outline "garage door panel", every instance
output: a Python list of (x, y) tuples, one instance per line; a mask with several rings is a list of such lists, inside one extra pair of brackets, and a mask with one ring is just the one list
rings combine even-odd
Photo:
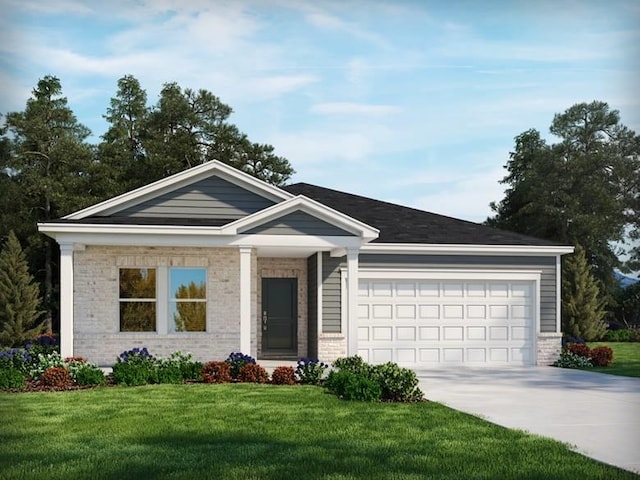
[(468, 363), (476, 365), (498, 363), (533, 364), (533, 311), (534, 282), (526, 282), (434, 280), (374, 280), (360, 281), (358, 341), (360, 356), (373, 363), (393, 361), (407, 366)]

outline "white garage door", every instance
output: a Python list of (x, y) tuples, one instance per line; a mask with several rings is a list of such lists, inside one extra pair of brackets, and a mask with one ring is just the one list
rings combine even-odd
[(409, 366), (428, 366), (454, 364), (484, 365), (494, 364), (533, 365), (534, 335), (534, 307), (535, 285), (534, 281), (447, 279), (409, 279), (365, 278), (361, 276), (359, 284), (358, 354), (369, 362), (378, 363), (390, 361)]

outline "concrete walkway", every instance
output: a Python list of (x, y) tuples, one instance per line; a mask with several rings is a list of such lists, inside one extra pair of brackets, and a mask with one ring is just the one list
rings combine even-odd
[(500, 369), (488, 368), (461, 368), (417, 371), (421, 387), (427, 399), (441, 403), (458, 410), (475, 415), (502, 426), (519, 429), (568, 443), (578, 452), (600, 461), (629, 470), (640, 473), (640, 378), (623, 377), (584, 371), (549, 367), (511, 368)]

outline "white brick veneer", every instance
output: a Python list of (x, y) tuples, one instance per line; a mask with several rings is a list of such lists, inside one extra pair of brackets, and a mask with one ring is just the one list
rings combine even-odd
[[(265, 258), (257, 258), (257, 268), (258, 276), (257, 280), (258, 288), (257, 300), (256, 304), (259, 308), (258, 313), (260, 311), (262, 303), (262, 278), (297, 278), (298, 290), (297, 313), (298, 313), (297, 344), (297, 357), (303, 357), (307, 355), (308, 347), (308, 312), (307, 301), (308, 297), (307, 292), (308, 288), (307, 277), (307, 258)], [(261, 343), (261, 319), (260, 312), (253, 323), (253, 327), (257, 328), (258, 356), (260, 358), (262, 354)]]
[(322, 361), (331, 363), (338, 358), (347, 356), (347, 343), (345, 335), (341, 333), (320, 333), (318, 341), (318, 358)]
[[(203, 361), (226, 358), (229, 353), (239, 349), (240, 337), (239, 323), (240, 307), (238, 294), (240, 285), (239, 252), (237, 248), (180, 248), (158, 247), (109, 247), (87, 246), (86, 250), (74, 252), (74, 354), (85, 357), (99, 365), (107, 366), (112, 365), (123, 350), (145, 346), (155, 355), (166, 356), (177, 350), (192, 353), (196, 359)], [(159, 266), (175, 267), (180, 266), (206, 267), (208, 272), (207, 293), (207, 332), (191, 332), (160, 334), (153, 332), (119, 332), (118, 271), (120, 267), (155, 267)], [(254, 251), (252, 255), (252, 294), (252, 318), (256, 318), (256, 256)], [(256, 329), (253, 321), (251, 343), (254, 356), (256, 351)]]
[(538, 333), (537, 342), (537, 365), (541, 366), (550, 365), (558, 359), (561, 353), (562, 341), (562, 333)]

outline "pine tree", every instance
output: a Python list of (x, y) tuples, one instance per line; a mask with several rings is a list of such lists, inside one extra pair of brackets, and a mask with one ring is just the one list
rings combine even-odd
[(562, 324), (564, 333), (574, 337), (579, 337), (587, 341), (600, 340), (606, 331), (607, 327), (603, 320), (606, 314), (605, 302), (601, 297), (598, 282), (594, 277), (586, 257), (584, 249), (579, 244), (573, 254), (565, 259), (563, 274)]
[(15, 234), (12, 230), (4, 247), (0, 253), (0, 344), (10, 346), (22, 345), (26, 341), (44, 332), (44, 323), (40, 318), (43, 312), (39, 308), (40, 304), (39, 289), (28, 269), (26, 257)]

